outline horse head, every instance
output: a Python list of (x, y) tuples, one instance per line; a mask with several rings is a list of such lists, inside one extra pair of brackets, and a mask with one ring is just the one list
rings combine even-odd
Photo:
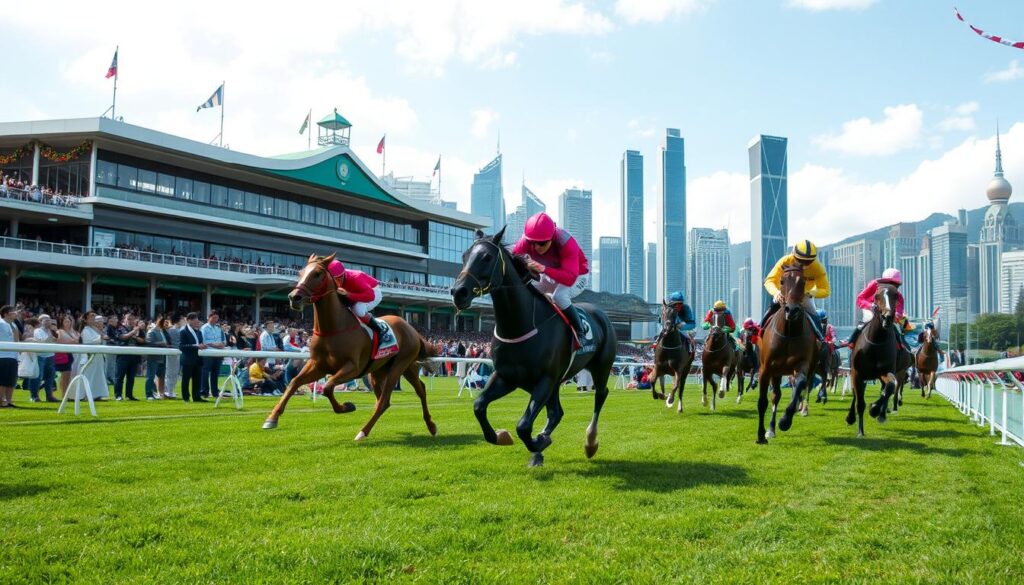
[(874, 304), (875, 314), (878, 315), (884, 328), (888, 328), (892, 326), (895, 314), (894, 307), (894, 302), (897, 297), (896, 290), (894, 286), (887, 284), (880, 284), (877, 288), (874, 299)]
[(292, 310), (301, 311), (307, 302), (314, 303), (328, 294), (337, 290), (337, 285), (328, 271), (328, 265), (335, 259), (336, 253), (325, 257), (321, 257), (311, 254), (305, 267), (300, 271), (298, 279), (292, 290), (288, 295), (289, 304)]
[(663, 301), (661, 312), (662, 328), (662, 334), (668, 334), (674, 328), (676, 319), (678, 315), (678, 311), (674, 305)]
[(803, 311), (802, 307), (805, 293), (805, 286), (804, 269), (803, 265), (798, 263), (793, 265), (785, 266), (781, 282), (781, 290), (784, 303), (784, 311), (785, 319), (790, 322), (797, 321), (803, 317)]
[[(509, 263), (515, 259), (503, 247), (502, 240), (505, 230), (504, 226), (498, 233), (489, 237), (478, 231), (477, 238), (463, 256), (464, 264), (450, 291), (455, 307), (460, 310), (467, 309), (475, 298), (488, 294), (500, 286), (507, 272)], [(518, 272), (519, 266), (513, 266)]]

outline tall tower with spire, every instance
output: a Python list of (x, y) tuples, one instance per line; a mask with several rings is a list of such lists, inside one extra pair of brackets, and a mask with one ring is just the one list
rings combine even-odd
[(995, 157), (995, 173), (985, 192), (991, 204), (986, 212), (979, 239), (980, 313), (1011, 312), (1016, 301), (1016, 295), (1007, 295), (1005, 291), (1001, 291), (1000, 281), (1001, 253), (1019, 248), (1022, 243), (1021, 230), (1011, 213), (1008, 205), (1012, 192), (1012, 187), (1004, 176), (999, 130), (997, 125), (997, 139)]

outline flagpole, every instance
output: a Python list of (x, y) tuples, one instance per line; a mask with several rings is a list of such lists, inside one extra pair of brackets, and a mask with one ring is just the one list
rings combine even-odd
[(440, 154), (439, 156), (438, 167), (439, 189), (439, 197), (438, 195), (439, 200), (441, 199), (442, 195), (441, 196), (442, 191), (441, 190), (443, 170), (440, 164), (441, 158)]
[(224, 148), (223, 147), (223, 138), (224, 116), (224, 93), (225, 89), (226, 81), (222, 80), (221, 93), (221, 106), (220, 133), (220, 147)]
[[(115, 68), (115, 78), (113, 90), (113, 102), (111, 108), (112, 120), (116, 120), (116, 94), (117, 88), (118, 74), (119, 68)], [(119, 50), (119, 44), (115, 50), (115, 58), (117, 57)]]
[(307, 135), (307, 150), (311, 150), (311, 132), (312, 134), (311, 125), (311, 107), (307, 116), (307, 129), (306, 127)]
[(386, 173), (386, 133), (382, 139), (384, 143), (381, 150), (382, 152), (382, 171), (381, 178), (383, 179)]

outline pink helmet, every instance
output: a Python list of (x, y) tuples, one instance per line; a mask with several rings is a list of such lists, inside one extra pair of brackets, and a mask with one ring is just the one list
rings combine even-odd
[(749, 328), (755, 325), (755, 321), (751, 318), (747, 318), (743, 323), (743, 328)]
[(882, 276), (882, 280), (886, 280), (895, 284), (900, 285), (902, 281), (901, 273), (898, 269), (894, 268), (888, 268), (884, 270)]
[(542, 242), (550, 240), (554, 237), (555, 231), (555, 223), (546, 213), (541, 212), (532, 216), (526, 221), (524, 231), (524, 237), (528, 240), (538, 242)]
[(328, 266), (328, 272), (335, 278), (341, 277), (344, 274), (345, 268), (342, 262), (335, 259)]

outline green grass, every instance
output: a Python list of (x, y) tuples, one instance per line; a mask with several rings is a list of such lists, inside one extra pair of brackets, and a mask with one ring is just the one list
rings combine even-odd
[[(297, 396), (276, 431), (259, 429), (273, 399), (247, 398), (245, 411), (167, 401), (100, 404), (100, 419), (55, 414), (55, 405), (29, 405), (20, 391), (21, 410), (0, 412), (4, 449), (0, 457), (0, 583), (319, 583), (338, 582), (519, 583), (824, 582), (1021, 583), (1024, 579), (1023, 452), (1001, 446), (936, 395), (928, 402), (909, 392), (904, 408), (885, 425), (866, 420), (867, 438), (857, 439), (843, 420), (848, 401), (818, 405), (767, 446), (755, 446), (756, 398), (737, 406), (732, 393), (713, 415), (699, 406), (699, 390), (689, 387), (682, 416), (641, 392), (614, 391), (605, 406), (597, 457), (587, 461), (582, 452), (583, 435), (594, 397), (564, 392), (565, 419), (556, 431), (543, 468), (527, 469), (524, 446), (498, 447), (483, 442), (468, 398), (457, 399), (451, 381), (438, 381), (430, 397), (440, 436), (427, 436), (414, 393), (401, 391), (366, 443), (351, 441), (369, 415), (370, 398), (364, 393), (345, 395), (360, 407), (354, 414), (333, 415), (324, 401)], [(521, 391), (491, 406), (494, 426), (513, 429), (527, 400)]]

